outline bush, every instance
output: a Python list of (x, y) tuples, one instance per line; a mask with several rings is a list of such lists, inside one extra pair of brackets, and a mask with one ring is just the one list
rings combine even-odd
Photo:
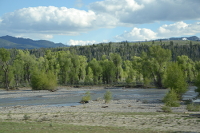
[(31, 117), (25, 114), (23, 117), (24, 120), (29, 120), (30, 118)]
[(200, 75), (199, 73), (195, 81), (195, 86), (197, 86), (197, 89), (195, 89), (195, 93), (196, 91), (200, 96)]
[(88, 103), (89, 101), (90, 99), (91, 101), (91, 96), (89, 91), (86, 92), (84, 97), (82, 97), (81, 102), (82, 103)]
[(164, 98), (163, 101), (164, 102), (166, 106), (173, 107), (179, 107), (180, 105), (180, 103), (178, 101), (177, 95), (175, 91), (173, 89), (171, 90), (170, 90)]
[(186, 108), (187, 108), (188, 111), (192, 111), (197, 112), (195, 111), (200, 111), (200, 105), (198, 105), (191, 103), (193, 104), (188, 104)]
[(50, 72), (50, 71), (46, 73), (42, 71), (34, 71), (31, 77), (31, 86), (33, 90), (51, 90), (51, 91), (56, 89), (57, 83), (57, 79), (53, 72)]
[(104, 94), (104, 97), (105, 103), (109, 103), (111, 101), (112, 97), (112, 94), (109, 90), (105, 92), (107, 93)]
[(162, 112), (171, 113), (172, 112), (171, 108), (167, 106), (163, 106), (161, 109), (164, 111)]
[(177, 63), (171, 62), (173, 63), (169, 63), (168, 67), (167, 67), (165, 76), (164, 83), (165, 87), (172, 89), (176, 92), (178, 100), (181, 100), (182, 95), (187, 91), (188, 84), (187, 83), (185, 79), (184, 73), (183, 72)]

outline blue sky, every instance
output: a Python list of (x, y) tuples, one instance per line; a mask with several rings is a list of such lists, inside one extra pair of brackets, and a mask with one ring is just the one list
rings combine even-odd
[(41, 39), (55, 42), (59, 42), (70, 45), (84, 45), (103, 42), (127, 41), (140, 41), (164, 38), (186, 36), (196, 36), (200, 37), (200, 0), (33, 0), (35, 1), (27, 0), (0, 0), (0, 36), (9, 35), (17, 37), (31, 38), (32, 39), (37, 40)]

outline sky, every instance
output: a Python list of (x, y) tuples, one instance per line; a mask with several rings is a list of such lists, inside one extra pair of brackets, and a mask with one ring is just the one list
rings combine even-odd
[(29, 38), (35, 40), (49, 40), (58, 43), (60, 42), (67, 45), (86, 45), (104, 42), (138, 41), (152, 40), (164, 38), (177, 37), (182, 37), (195, 36), (200, 37), (200, 0), (33, 0), (0, 0), (0, 36), (8, 35), (18, 37)]

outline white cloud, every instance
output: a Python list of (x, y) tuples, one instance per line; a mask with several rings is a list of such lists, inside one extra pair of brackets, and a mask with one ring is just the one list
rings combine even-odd
[(13, 31), (32, 32), (48, 33), (55, 34), (59, 33), (62, 34), (74, 34), (74, 30), (78, 31), (76, 30), (83, 31), (89, 28), (93, 28), (93, 24), (92, 23), (96, 20), (96, 16), (94, 12), (92, 11), (88, 11), (73, 9), (74, 8), (69, 9), (64, 7), (59, 8), (51, 6), (48, 7), (33, 7), (25, 8), (9, 13), (5, 14), (2, 18), (2, 22), (1, 23), (0, 28), (5, 30), (13, 28), (12, 29)]
[(99, 42), (93, 41), (95, 40), (91, 41), (87, 41), (77, 40), (69, 40), (67, 43), (67, 44), (72, 46), (81, 45), (81, 46), (88, 45), (96, 44)]
[[(145, 28), (141, 29), (137, 28), (132, 31), (128, 33), (128, 32), (118, 36), (117, 38), (120, 39), (124, 38), (131, 39), (131, 35), (136, 39), (153, 38), (163, 36), (183, 34), (182, 32), (185, 32), (185, 35), (191, 35), (194, 33), (198, 33), (199, 24), (184, 24), (184, 22), (179, 22), (179, 21), (199, 19), (200, 21), (200, 0), (105, 0), (103, 1), (98, 1), (90, 4), (88, 11), (71, 8), (61, 7), (60, 8), (52, 6), (46, 7), (45, 6), (24, 8), (3, 15), (0, 19), (0, 35), (11, 35), (24, 37), (28, 37), (38, 39), (44, 38), (45, 39), (51, 38), (55, 35), (76, 35), (100, 28), (113, 28), (117, 26), (132, 26), (135, 24), (151, 23), (161, 21), (173, 21), (178, 23), (170, 25), (166, 25), (159, 28), (158, 31), (153, 31)], [(84, 1), (80, 0), (76, 0), (77, 6), (81, 7)]]
[(20, 34), (30, 34), (41, 35), (45, 36), (58, 34), (67, 35), (75, 35), (102, 27), (111, 27), (116, 26), (117, 22), (117, 20), (111, 16), (110, 17), (107, 13), (106, 15), (98, 14), (90, 10), (89, 11), (79, 10), (72, 8), (69, 9), (65, 7), (60, 7), (60, 8), (52, 6), (46, 7), (41, 6), (39, 7), (32, 7), (20, 9), (13, 12), (8, 13), (4, 15), (0, 18), (0, 34), (11, 33), (8, 35), (14, 35), (16, 36)]
[(198, 0), (119, 0), (103, 0), (105, 1), (100, 1), (90, 4), (90, 9), (98, 13), (106, 13), (115, 16), (122, 23), (137, 24), (146, 23), (150, 23), (158, 21), (178, 21), (196, 19), (200, 19), (200, 7), (199, 9), (200, 1)]
[(177, 36), (190, 35), (194, 35), (200, 32), (200, 22), (195, 23), (193, 24), (189, 24), (185, 23), (182, 21), (178, 22), (177, 22), (173, 24), (168, 25), (164, 25), (159, 28), (158, 31), (158, 36), (161, 37), (168, 37)]
[(158, 39), (163, 38), (176, 37), (185, 36), (194, 35), (198, 33), (200, 33), (200, 22), (199, 22), (192, 24), (188, 24), (181, 21), (172, 24), (166, 25), (162, 25), (164, 26), (159, 27), (157, 31), (152, 31), (151, 29), (141, 28), (136, 28), (136, 27), (132, 29), (132, 30), (128, 32), (126, 31), (122, 34), (115, 37), (118, 41), (124, 41), (126, 40), (131, 41), (135, 41), (150, 40)]
[(135, 28), (137, 27), (134, 28), (129, 32), (126, 31), (121, 35), (114, 37), (118, 40), (121, 41), (129, 40), (127, 41), (141, 41), (155, 39), (156, 37), (156, 33), (149, 29), (143, 28)]

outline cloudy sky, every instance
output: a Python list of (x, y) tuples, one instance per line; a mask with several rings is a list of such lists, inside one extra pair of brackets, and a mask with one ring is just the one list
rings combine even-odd
[(200, 0), (0, 0), (0, 36), (9, 35), (17, 37), (21, 37), (30, 38), (36, 40), (40, 39), (53, 41), (54, 42), (59, 42), (70, 45), (84, 45), (103, 42), (127, 41), (138, 41), (151, 40), (160, 38), (164, 38), (186, 36), (192, 36), (194, 35), (200, 37)]

